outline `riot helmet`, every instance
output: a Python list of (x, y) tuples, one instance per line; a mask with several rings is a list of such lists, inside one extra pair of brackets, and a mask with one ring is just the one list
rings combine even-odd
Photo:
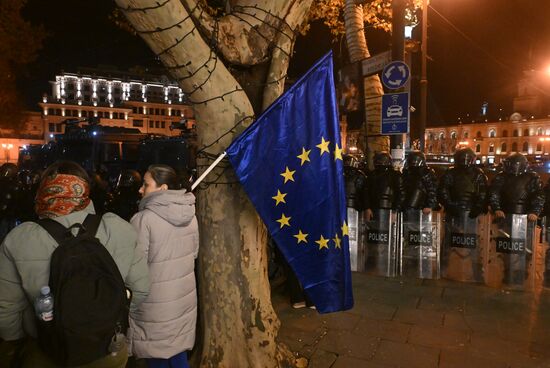
[(457, 150), (454, 155), (454, 162), (457, 167), (469, 167), (473, 166), (475, 162), (476, 156), (475, 152), (470, 148), (460, 148), (462, 149)]
[(16, 178), (18, 174), (18, 170), (17, 165), (16, 165), (12, 163), (6, 163), (1, 166), (0, 167), (0, 178), (3, 178), (12, 179)]
[(520, 175), (526, 172), (529, 166), (528, 161), (526, 157), (520, 153), (513, 153), (504, 161), (504, 171), (509, 174), (516, 176)]
[(385, 151), (383, 151), (375, 153), (373, 160), (374, 167), (377, 169), (388, 168), (392, 167), (392, 159), (389, 153)]
[(424, 154), (420, 151), (410, 151), (406, 159), (405, 166), (407, 168), (421, 167), (425, 167), (426, 165), (426, 159)]

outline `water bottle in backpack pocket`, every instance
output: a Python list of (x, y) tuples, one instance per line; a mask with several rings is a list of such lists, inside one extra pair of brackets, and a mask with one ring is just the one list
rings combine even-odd
[[(95, 236), (101, 217), (89, 214), (83, 224), (76, 224), (67, 229), (54, 220), (43, 219), (38, 222), (59, 244), (52, 254), (50, 266), (49, 286), (55, 302), (52, 319), (48, 321), (39, 320), (38, 325), (39, 347), (60, 366), (78, 366), (87, 364), (118, 351), (122, 338), (128, 327), (129, 300), (127, 298), (125, 285), (119, 270), (111, 255)], [(72, 230), (78, 227), (78, 234), (74, 236)]]

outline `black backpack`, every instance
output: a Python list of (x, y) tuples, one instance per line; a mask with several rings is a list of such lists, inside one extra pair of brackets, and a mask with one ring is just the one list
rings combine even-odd
[[(75, 224), (68, 228), (51, 219), (42, 219), (37, 221), (59, 244), (51, 256), (50, 267), (49, 284), (54, 301), (54, 319), (48, 322), (38, 321), (38, 343), (42, 350), (60, 366), (77, 366), (87, 364), (108, 355), (110, 342), (117, 332), (125, 333), (128, 327), (129, 300), (127, 296), (124, 281), (116, 264), (108, 251), (95, 236), (101, 220), (101, 216), (89, 214), (82, 224)], [(78, 228), (77, 236), (73, 236), (72, 230)]]

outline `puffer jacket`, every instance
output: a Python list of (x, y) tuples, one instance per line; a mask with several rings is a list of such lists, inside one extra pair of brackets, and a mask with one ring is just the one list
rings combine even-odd
[[(14, 229), (7, 235), (0, 247), (0, 338), (7, 340), (14, 340), (22, 338), (27, 334), (36, 337), (34, 312), (31, 303), (40, 293), (40, 287), (48, 285), (51, 256), (58, 244), (41, 226), (33, 222), (25, 222)], [(135, 310), (138, 304), (144, 300), (149, 290), (149, 283), (147, 263), (142, 251), (137, 246), (136, 233), (132, 226), (113, 213), (106, 213), (102, 217), (96, 236), (109, 252), (117, 265), (126, 285), (133, 292), (131, 310)], [(83, 210), (74, 212), (68, 215), (56, 217), (55, 220), (66, 227), (83, 222), (87, 215), (95, 213), (93, 202)]]
[(138, 243), (147, 256), (151, 282), (150, 294), (137, 310), (130, 313), (130, 326), (128, 337), (131, 353), (139, 358), (169, 358), (183, 351), (190, 350), (194, 345), (197, 314), (197, 300), (194, 269), (194, 261), (198, 254), (199, 241), (197, 221), (195, 215), (195, 196), (183, 190), (164, 190), (151, 193), (143, 198), (139, 205), (140, 211), (130, 220), (138, 232)]

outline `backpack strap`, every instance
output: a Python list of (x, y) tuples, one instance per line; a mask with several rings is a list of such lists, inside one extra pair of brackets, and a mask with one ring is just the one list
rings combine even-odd
[(53, 237), (55, 241), (59, 244), (66, 240), (67, 236), (68, 229), (55, 220), (47, 218), (43, 218), (35, 222), (43, 228)]
[(52, 219), (46, 218), (35, 221), (42, 227), (53, 237), (55, 241), (59, 244), (64, 241), (68, 238), (72, 227), (76, 225), (76, 226), (80, 227), (79, 234), (83, 231), (93, 237), (96, 235), (102, 217), (98, 215), (92, 214), (88, 214), (83, 223), (81, 224), (75, 224), (71, 227), (67, 228), (58, 222)]
[(94, 238), (96, 234), (98, 229), (101, 222), (102, 216), (95, 214), (88, 214), (84, 221), (82, 225), (83, 231)]

